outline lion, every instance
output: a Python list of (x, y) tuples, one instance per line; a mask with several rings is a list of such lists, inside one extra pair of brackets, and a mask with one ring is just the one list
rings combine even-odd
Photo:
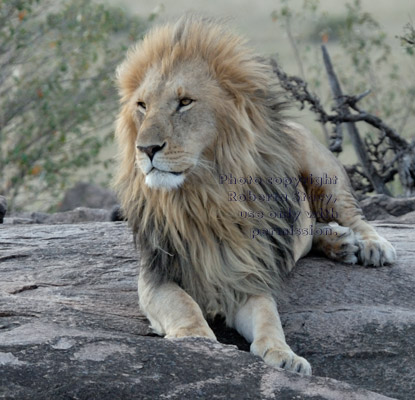
[(217, 315), (223, 316), (228, 326), (236, 329), (250, 344), (250, 351), (272, 366), (307, 375), (311, 375), (311, 366), (306, 359), (294, 353), (286, 343), (274, 296), (281, 291), (284, 279), (298, 260), (314, 248), (332, 259), (345, 263), (378, 266), (393, 263), (396, 257), (394, 248), (366, 222), (354, 196), (347, 175), (338, 160), (302, 126), (286, 120), (284, 113), (286, 105), (270, 64), (248, 49), (243, 39), (215, 20), (187, 14), (176, 22), (154, 28), (130, 51), (116, 73), (121, 105), (116, 124), (116, 138), (120, 148), (120, 161), (115, 183), (123, 212), (129, 222), (141, 257), (138, 282), (139, 304), (155, 332), (167, 338), (200, 337), (217, 340), (206, 320)]

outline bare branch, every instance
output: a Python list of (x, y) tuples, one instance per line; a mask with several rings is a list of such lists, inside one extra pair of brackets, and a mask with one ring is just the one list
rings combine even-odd
[[(347, 123), (346, 127), (357, 155), (365, 171), (365, 172), (377, 193), (391, 195), (368, 156), (368, 154), (364, 147), (363, 143), (358, 130), (354, 123)], [(337, 106), (339, 113), (346, 118), (350, 115), (349, 105), (345, 103), (345, 99), (342, 92), (340, 84), (335, 73), (327, 50), (324, 44), (322, 46), (323, 58), (325, 67), (328, 75), (329, 81)], [(360, 95), (359, 98), (355, 97), (352, 103), (355, 107), (358, 100), (362, 98)]]
[[(301, 105), (301, 109), (304, 109), (306, 103), (310, 105), (310, 110), (316, 114), (318, 118), (317, 119), (322, 125), (324, 128), (325, 123), (329, 121), (329, 116), (324, 109), (318, 97), (309, 91), (307, 83), (301, 78), (294, 76), (289, 76), (282, 70), (274, 59), (270, 59), (270, 63), (273, 69), (273, 71), (278, 77), (282, 88), (291, 94)], [(338, 153), (342, 151), (342, 133), (340, 125), (336, 127), (333, 133), (329, 138), (329, 149), (333, 152)]]
[[(406, 195), (413, 195), (415, 191), (415, 144), (411, 144), (380, 118), (367, 112), (359, 107), (358, 103), (370, 93), (370, 90), (355, 96), (343, 95), (332, 66), (326, 49), (324, 48), (326, 66), (335, 95), (336, 106), (332, 108), (332, 113), (327, 113), (318, 97), (309, 90), (306, 82), (301, 78), (294, 76), (288, 76), (279, 66), (275, 60), (270, 60), (271, 65), (280, 82), (282, 88), (288, 92), (297, 101), (301, 104), (301, 110), (307, 104), (312, 112), (317, 115), (317, 120), (323, 124), (328, 122), (334, 125), (333, 133), (330, 137), (330, 143), (329, 147), (332, 152), (342, 152), (342, 124), (346, 123), (349, 132), (354, 142), (354, 147), (361, 162), (359, 169), (355, 166), (346, 167), (354, 188), (362, 193), (366, 193), (375, 190), (379, 193), (390, 194), (384, 183), (391, 182), (398, 172)], [(353, 123), (364, 122), (378, 130), (378, 141), (368, 138), (363, 142)], [(368, 183), (362, 182), (363, 177)]]

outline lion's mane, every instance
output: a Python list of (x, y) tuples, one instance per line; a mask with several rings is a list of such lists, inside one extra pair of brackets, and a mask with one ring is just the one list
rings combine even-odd
[[(177, 22), (154, 29), (129, 52), (126, 59), (116, 71), (121, 100), (121, 110), (117, 121), (116, 136), (120, 149), (120, 164), (116, 180), (116, 187), (120, 197), (122, 208), (133, 230), (136, 243), (141, 253), (141, 273), (148, 274), (154, 284), (169, 281), (177, 282), (197, 301), (205, 314), (232, 315), (235, 305), (244, 301), (247, 295), (263, 294), (279, 288), (281, 279), (293, 263), (293, 237), (288, 235), (260, 236), (250, 239), (251, 229), (289, 229), (291, 223), (284, 219), (269, 218), (269, 212), (283, 210), (299, 211), (299, 204), (293, 201), (291, 189), (269, 184), (265, 179), (262, 184), (231, 185), (219, 183), (219, 175), (224, 174), (242, 177), (297, 176), (298, 170), (293, 154), (296, 144), (284, 134), (284, 124), (281, 112), (285, 106), (270, 67), (247, 49), (243, 40), (215, 21), (188, 14)], [(135, 101), (132, 97), (149, 68), (159, 68), (165, 76), (190, 60), (203, 61), (208, 65), (211, 78), (216, 79), (225, 95), (217, 100), (216, 117), (217, 135), (212, 146), (203, 153), (201, 163), (187, 176), (183, 185), (175, 190), (153, 189), (145, 186), (143, 173), (135, 165), (135, 145), (137, 130), (133, 118)], [(240, 193), (271, 194), (281, 195), (282, 201), (228, 202), (228, 191)], [(259, 211), (264, 213), (264, 218), (242, 218), (240, 212)]]

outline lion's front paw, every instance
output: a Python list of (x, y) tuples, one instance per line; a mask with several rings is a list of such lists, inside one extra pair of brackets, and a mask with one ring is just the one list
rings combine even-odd
[(307, 360), (302, 357), (297, 356), (292, 350), (269, 349), (265, 354), (263, 358), (266, 363), (271, 366), (284, 369), (289, 371), (298, 373), (304, 375), (311, 375), (312, 373), (311, 366)]
[(346, 263), (353, 264), (357, 263), (358, 259), (356, 255), (359, 249), (356, 236), (351, 228), (342, 226), (332, 226), (331, 228), (334, 234), (330, 236), (332, 243), (331, 251), (329, 257), (335, 260)]
[(331, 233), (328, 235), (322, 235), (314, 237), (313, 242), (316, 249), (322, 251), (328, 258), (345, 263), (354, 264), (358, 262), (358, 258), (357, 256), (359, 248), (357, 238), (354, 232), (351, 228), (338, 225), (331, 225), (326, 227)]
[(175, 330), (168, 333), (164, 338), (171, 339), (189, 337), (199, 337), (208, 338), (216, 341), (216, 337), (212, 330), (208, 327), (198, 326), (194, 326), (192, 327), (187, 327), (179, 328)]
[(383, 238), (379, 236), (378, 238), (370, 239), (364, 239), (359, 242), (359, 246), (358, 257), (360, 262), (364, 265), (371, 265), (376, 267), (381, 266), (395, 262), (396, 258), (396, 252), (394, 248), (390, 242)]

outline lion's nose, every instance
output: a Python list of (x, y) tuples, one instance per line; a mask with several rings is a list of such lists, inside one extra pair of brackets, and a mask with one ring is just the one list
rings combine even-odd
[(153, 156), (154, 158), (155, 153), (163, 149), (164, 148), (166, 143), (163, 143), (163, 145), (159, 145), (141, 146), (137, 146), (138, 149), (142, 152), (146, 153), (152, 162)]

